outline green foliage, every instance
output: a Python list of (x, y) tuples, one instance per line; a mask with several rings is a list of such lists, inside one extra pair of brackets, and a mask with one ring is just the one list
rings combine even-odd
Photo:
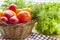
[(35, 6), (35, 10), (36, 8), (35, 12), (37, 15), (36, 14), (38, 24), (37, 25), (35, 28), (39, 33), (51, 35), (56, 34), (54, 35), (59, 34), (60, 34), (60, 26), (57, 25), (60, 24), (60, 3), (44, 3), (42, 4), (37, 4), (37, 6)]

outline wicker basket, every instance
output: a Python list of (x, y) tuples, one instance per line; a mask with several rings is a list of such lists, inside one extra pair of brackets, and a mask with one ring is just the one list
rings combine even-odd
[(35, 21), (29, 21), (31, 22), (22, 23), (14, 25), (11, 24), (7, 25), (0, 25), (0, 30), (2, 33), (4, 37), (4, 38), (12, 40), (24, 40), (22, 39), (30, 35), (32, 31), (32, 29), (34, 25)]

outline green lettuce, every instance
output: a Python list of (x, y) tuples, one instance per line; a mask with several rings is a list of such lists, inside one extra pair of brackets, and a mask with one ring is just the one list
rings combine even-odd
[[(35, 6), (36, 11), (35, 9), (36, 13), (35, 11), (36, 15), (36, 18), (38, 19), (36, 19), (38, 24), (37, 24), (35, 28), (38, 32), (44, 34), (52, 35), (56, 34), (54, 35), (60, 34), (60, 26), (57, 24), (60, 24), (60, 3), (43, 3), (41, 4), (35, 4), (36, 8)], [(36, 7), (36, 5), (37, 5), (37, 6)]]

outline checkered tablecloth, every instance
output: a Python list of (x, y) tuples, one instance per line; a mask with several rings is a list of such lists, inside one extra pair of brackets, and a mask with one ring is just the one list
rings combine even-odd
[[(30, 33), (32, 34), (27, 37), (22, 40), (58, 40), (54, 37), (53, 37), (41, 34), (34, 33)], [(8, 40), (10, 39), (6, 39), (0, 38), (0, 40)]]
[(31, 35), (24, 39), (25, 40), (57, 40), (56, 37), (53, 37), (41, 34), (33, 33)]

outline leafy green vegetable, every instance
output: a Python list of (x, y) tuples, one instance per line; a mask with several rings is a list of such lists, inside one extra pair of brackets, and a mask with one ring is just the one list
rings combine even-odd
[[(60, 26), (57, 25), (60, 24), (60, 3), (42, 3), (44, 4), (39, 4), (34, 8), (38, 11), (34, 12), (38, 15), (36, 15), (37, 17), (37, 21), (38, 23), (36, 27), (35, 28), (39, 33), (51, 35), (56, 34), (54, 35), (59, 34), (60, 34)], [(35, 3), (35, 5), (36, 5), (36, 4)]]

